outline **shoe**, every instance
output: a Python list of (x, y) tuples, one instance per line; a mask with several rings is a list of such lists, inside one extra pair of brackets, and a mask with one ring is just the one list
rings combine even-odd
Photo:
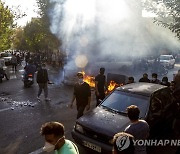
[(50, 101), (52, 99), (48, 98), (45, 98), (45, 101)]

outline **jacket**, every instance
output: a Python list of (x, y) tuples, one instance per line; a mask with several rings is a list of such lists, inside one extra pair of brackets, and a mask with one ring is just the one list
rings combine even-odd
[(40, 69), (37, 73), (37, 79), (36, 77), (37, 83), (47, 83), (49, 81), (48, 74), (46, 69)]

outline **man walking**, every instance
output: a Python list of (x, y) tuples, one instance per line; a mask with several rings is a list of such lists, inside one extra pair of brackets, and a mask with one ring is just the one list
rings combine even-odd
[(72, 100), (70, 106), (72, 109), (73, 107), (73, 103), (76, 98), (76, 104), (78, 113), (77, 114), (77, 119), (82, 116), (85, 109), (85, 107), (88, 111), (90, 108), (91, 94), (90, 85), (83, 81), (83, 75), (80, 71), (78, 74), (77, 72), (78, 81), (75, 85), (74, 87), (74, 91)]
[(44, 91), (45, 99), (46, 101), (50, 101), (50, 99), (48, 97), (48, 87), (47, 85), (49, 81), (48, 75), (47, 71), (46, 66), (45, 64), (42, 64), (42, 67), (38, 70), (37, 75), (37, 79), (36, 77), (37, 81), (38, 85), (39, 85), (39, 89), (37, 99), (40, 100), (40, 96), (42, 92), (43, 89)]
[(96, 91), (95, 92), (97, 104), (96, 105), (97, 107), (100, 103), (99, 99), (100, 100), (103, 100), (105, 97), (105, 90), (106, 78), (104, 74), (105, 72), (105, 68), (100, 68), (99, 74), (95, 77), (95, 89)]

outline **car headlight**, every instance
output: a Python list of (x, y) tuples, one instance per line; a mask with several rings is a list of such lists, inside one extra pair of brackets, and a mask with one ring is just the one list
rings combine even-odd
[(75, 130), (81, 133), (84, 133), (83, 127), (81, 125), (77, 124), (75, 126)]

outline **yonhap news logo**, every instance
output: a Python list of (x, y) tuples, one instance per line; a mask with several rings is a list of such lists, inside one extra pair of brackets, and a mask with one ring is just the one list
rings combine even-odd
[(167, 139), (163, 140), (133, 140), (133, 145), (136, 146), (180, 146), (180, 139), (178, 139), (172, 140), (174, 139), (170, 140)]
[(121, 136), (119, 136), (116, 140), (116, 145), (119, 151), (122, 151), (128, 148), (130, 144), (130, 140), (129, 136), (125, 135)]
[(129, 144), (133, 144), (133, 146), (180, 146), (180, 139), (170, 140), (167, 139), (163, 140), (152, 140), (154, 139), (149, 140), (151, 139), (147, 140), (149, 139), (143, 140), (138, 140), (132, 139), (132, 142), (130, 142), (130, 137), (126, 135), (121, 135), (123, 136), (119, 136), (116, 140), (116, 145), (119, 151), (122, 151), (126, 149), (131, 145)]

